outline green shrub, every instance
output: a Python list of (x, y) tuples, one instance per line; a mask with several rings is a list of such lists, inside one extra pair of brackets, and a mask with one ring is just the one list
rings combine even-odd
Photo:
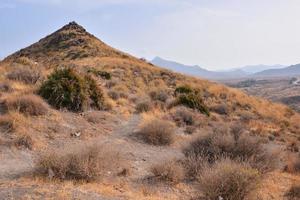
[(177, 104), (186, 106), (187, 107), (198, 110), (200, 112), (208, 116), (210, 116), (210, 113), (208, 109), (204, 103), (202, 98), (199, 93), (193, 92), (192, 93), (182, 94), (180, 94), (177, 98)]
[(104, 109), (105, 105), (104, 98), (102, 90), (98, 86), (95, 80), (88, 76), (82, 77), (77, 73), (73, 69), (68, 68), (57, 70), (49, 76), (47, 80), (43, 83), (38, 93), (49, 102), (48, 103), (57, 108), (66, 108), (71, 111), (81, 111), (85, 110), (89, 106), (94, 107), (98, 109)]
[(190, 86), (186, 85), (182, 85), (184, 86), (180, 86), (175, 89), (175, 95), (182, 94), (186, 94), (194, 92), (193, 91), (193, 90)]

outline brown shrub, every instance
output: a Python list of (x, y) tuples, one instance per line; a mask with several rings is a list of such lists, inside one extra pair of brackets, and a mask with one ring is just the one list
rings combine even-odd
[(207, 165), (203, 170), (201, 174), (198, 178), (200, 184), (201, 190), (207, 200), (214, 200), (222, 198), (228, 200), (244, 200), (247, 194), (254, 189), (257, 183), (259, 176), (258, 171), (253, 169), (245, 163), (240, 163), (234, 162), (228, 159), (217, 161), (213, 166)]
[(175, 121), (178, 126), (183, 126), (187, 125), (190, 126), (195, 124), (195, 117), (194, 113), (187, 109), (188, 108), (182, 107), (178, 107), (175, 112), (173, 116), (174, 121)]
[(138, 134), (146, 143), (154, 145), (168, 145), (172, 143), (174, 139), (174, 128), (173, 124), (168, 121), (155, 119), (157, 120), (155, 120), (151, 121), (143, 126), (138, 133)]
[(39, 158), (37, 164), (37, 172), (49, 177), (52, 178), (77, 180), (84, 180), (88, 181), (96, 179), (107, 175), (111, 173), (116, 174), (125, 169), (122, 167), (127, 167), (123, 161), (119, 153), (113, 151), (107, 146), (102, 146), (94, 144), (86, 144), (84, 145), (79, 145), (71, 147), (67, 147), (63, 149), (54, 151), (48, 151), (42, 154)]
[(0, 84), (0, 92), (12, 92), (13, 88), (11, 86), (8, 82), (3, 82), (1, 83)]
[(35, 95), (25, 95), (23, 96), (13, 96), (6, 99), (5, 98), (4, 104), (7, 111), (17, 111), (26, 115), (35, 116), (43, 115), (47, 114), (48, 110), (48, 105), (39, 97)]
[(225, 104), (218, 104), (220, 105), (216, 105), (211, 108), (211, 112), (212, 111), (221, 115), (227, 115), (229, 114), (229, 110), (227, 105)]
[(151, 101), (147, 100), (142, 100), (144, 101), (139, 101), (141, 102), (137, 103), (136, 107), (136, 111), (139, 113), (146, 112), (150, 111), (152, 109), (152, 105)]
[(19, 136), (18, 136), (15, 141), (15, 145), (18, 147), (22, 147), (26, 148), (30, 150), (32, 150), (34, 143), (33, 138), (32, 140), (31, 136), (24, 134)]
[(150, 96), (152, 100), (164, 102), (166, 102), (169, 96), (167, 92), (164, 90), (153, 90), (149, 93), (149, 97)]
[(21, 66), (17, 68), (16, 68), (11, 71), (6, 75), (9, 80), (13, 80), (20, 81), (27, 84), (35, 84), (39, 79), (40, 81), (41, 75), (41, 71), (37, 68), (35, 68), (27, 66)]
[(6, 133), (11, 132), (15, 130), (15, 123), (13, 119), (9, 116), (5, 115), (6, 116), (0, 116), (0, 132), (2, 132)]
[(184, 172), (183, 168), (180, 163), (179, 163), (175, 161), (168, 161), (160, 164), (156, 165), (151, 168), (151, 171), (155, 178), (160, 181), (165, 182), (167, 182), (172, 184), (176, 184), (183, 180), (184, 178)]
[(289, 200), (299, 200), (300, 198), (300, 184), (294, 184), (286, 194), (285, 196), (287, 196)]
[(199, 138), (194, 141), (187, 147), (183, 151), (186, 157), (200, 157), (206, 160), (210, 163), (215, 163), (219, 158), (227, 157), (239, 161), (245, 161), (249, 162), (251, 166), (258, 169), (262, 171), (266, 171), (271, 170), (275, 167), (275, 163), (276, 159), (274, 155), (268, 152), (265, 148), (262, 142), (259, 138), (251, 136), (247, 134), (243, 134), (236, 138), (231, 134), (223, 134), (213, 133)]
[(287, 165), (285, 167), (285, 171), (289, 172), (290, 173), (300, 173), (300, 153), (299, 155), (291, 156), (288, 157)]

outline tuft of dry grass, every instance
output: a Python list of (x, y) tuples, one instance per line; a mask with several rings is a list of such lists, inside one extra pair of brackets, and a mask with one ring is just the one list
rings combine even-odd
[(30, 150), (32, 150), (34, 145), (34, 142), (30, 135), (25, 134), (21, 134), (23, 135), (19, 135), (16, 139), (15, 142), (14, 142), (17, 147), (22, 147), (26, 148)]
[(174, 139), (174, 125), (168, 121), (155, 119), (142, 126), (138, 134), (146, 143), (154, 145), (168, 145), (172, 143)]
[(124, 161), (121, 156), (118, 152), (114, 151), (108, 146), (103, 146), (96, 144), (85, 144), (83, 145), (72, 146), (74, 147), (69, 146), (63, 149), (53, 151), (51, 150), (44, 153), (40, 156), (37, 162), (37, 172), (42, 174), (51, 178), (57, 178), (63, 180), (67, 179), (72, 180), (84, 180), (89, 181), (112, 174), (117, 174), (125, 169), (121, 167), (127, 167)]
[(6, 133), (8, 133), (14, 131), (16, 127), (15, 128), (15, 124), (14, 119), (13, 119), (8, 115), (3, 115), (5, 116), (0, 116), (0, 131)]
[(213, 133), (199, 138), (195, 140), (188, 146), (183, 150), (185, 157), (198, 157), (202, 158), (206, 160), (210, 163), (214, 163), (219, 159), (225, 157), (238, 161), (245, 161), (250, 162), (251, 166), (262, 171), (266, 171), (274, 169), (276, 160), (275, 156), (267, 151), (261, 140), (258, 138), (247, 134), (237, 135), (229, 134)]
[(177, 125), (180, 126), (191, 126), (195, 124), (195, 116), (193, 112), (192, 112), (188, 109), (184, 107), (178, 107), (173, 115), (173, 118)]
[(289, 172), (290, 173), (300, 173), (300, 154), (292, 156), (290, 156), (288, 158), (287, 165), (285, 167), (285, 171)]
[(198, 178), (200, 185), (200, 189), (203, 194), (207, 200), (225, 199), (228, 200), (244, 200), (247, 195), (255, 188), (258, 182), (259, 178), (259, 172), (251, 167), (245, 163), (237, 162), (232, 161), (227, 159), (217, 161), (213, 166), (208, 165), (204, 168), (201, 174)]
[(29, 116), (38, 116), (47, 114), (47, 113), (49, 109), (47, 104), (39, 97), (35, 95), (33, 95), (29, 94), (31, 95), (17, 96), (11, 96), (5, 99), (4, 102), (5, 109), (8, 111), (16, 111)]
[(180, 163), (179, 163), (174, 160), (170, 160), (172, 161), (167, 161), (157, 165), (152, 166), (151, 171), (155, 178), (160, 181), (169, 183), (174, 184), (176, 184), (183, 180), (185, 175), (184, 170)]
[(138, 102), (136, 106), (136, 110), (138, 113), (147, 112), (151, 110), (153, 106), (151, 102), (152, 101), (147, 100), (143, 100), (139, 102)]
[(13, 89), (10, 83), (8, 82), (4, 82), (0, 83), (0, 92), (12, 92), (13, 90)]
[(35, 68), (28, 66), (20, 66), (17, 68), (15, 68), (6, 75), (6, 76), (9, 80), (13, 80), (20, 81), (26, 84), (34, 84), (38, 82), (36, 81), (39, 81), (41, 77), (41, 71), (37, 68), (35, 66)]
[(299, 200), (300, 198), (300, 185), (299, 183), (297, 184), (292, 185), (290, 189), (286, 194), (285, 196), (287, 196), (289, 200)]

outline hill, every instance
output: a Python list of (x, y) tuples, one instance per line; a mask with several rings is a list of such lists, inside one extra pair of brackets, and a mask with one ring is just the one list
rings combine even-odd
[(300, 64), (296, 64), (285, 68), (279, 69), (271, 69), (260, 72), (254, 74), (254, 76), (265, 77), (276, 77), (291, 76), (295, 76), (300, 75)]
[(190, 66), (171, 61), (166, 60), (159, 57), (155, 57), (151, 62), (151, 63), (179, 73), (185, 74), (198, 77), (215, 80), (218, 79), (226, 79), (239, 78), (247, 76), (247, 73), (239, 69), (224, 72), (210, 71), (200, 67), (201, 66)]
[(0, 62), (0, 199), (22, 199), (26, 198), (41, 199), (145, 199), (178, 199), (182, 200), (199, 199), (215, 199), (221, 196), (225, 199), (286, 199), (294, 183), (299, 182), (298, 153), (300, 130), (299, 125), (300, 115), (282, 104), (278, 104), (248, 95), (238, 90), (216, 83), (166, 70), (110, 47), (89, 33), (81, 26), (73, 22), (35, 43), (9, 56)]

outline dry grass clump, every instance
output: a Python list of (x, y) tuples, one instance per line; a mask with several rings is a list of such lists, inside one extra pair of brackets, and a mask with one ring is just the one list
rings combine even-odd
[(13, 69), (13, 70), (9, 72), (6, 76), (9, 80), (13, 80), (20, 81), (26, 84), (34, 84), (38, 81), (40, 80), (41, 76), (41, 71), (36, 67), (24, 66), (20, 66)]
[(104, 95), (101, 88), (97, 85), (96, 81), (89, 76), (83, 77), (73, 70), (74, 69), (66, 68), (57, 70), (49, 76), (47, 80), (43, 83), (39, 91), (39, 93), (43, 98), (47, 100), (49, 104), (59, 109), (62, 108), (66, 108), (71, 111), (81, 111), (85, 110), (89, 106), (102, 110), (108, 109), (105, 103)]
[(173, 115), (173, 118), (177, 125), (180, 126), (191, 126), (195, 124), (195, 117), (194, 113), (187, 109), (188, 108), (182, 107), (178, 107)]
[(13, 90), (12, 86), (7, 82), (3, 82), (1, 83), (0, 84), (0, 92), (12, 92)]
[(294, 184), (286, 194), (285, 196), (287, 196), (289, 200), (299, 200), (300, 198), (300, 184), (298, 183), (299, 184)]
[(25, 134), (21, 134), (23, 135), (19, 135), (16, 139), (15, 142), (14, 142), (17, 147), (23, 147), (28, 149), (31, 150), (33, 149), (34, 142), (30, 135)]
[(159, 89), (157, 90), (153, 90), (149, 92), (149, 96), (150, 96), (152, 100), (157, 101), (166, 102), (169, 97), (168, 92), (167, 94), (166, 90)]
[(244, 163), (240, 163), (225, 159), (217, 162), (212, 166), (207, 165), (203, 170), (202, 174), (198, 178), (200, 185), (201, 190), (207, 200), (225, 199), (228, 200), (244, 200), (248, 193), (255, 188), (259, 178), (259, 172), (248, 165)]
[(84, 180), (89, 181), (112, 174), (116, 174), (123, 170), (126, 166), (124, 161), (121, 157), (120, 154), (114, 151), (108, 146), (103, 146), (95, 144), (88, 144), (83, 145), (79, 145), (71, 147), (67, 147), (63, 149), (54, 151), (48, 151), (42, 154), (39, 158), (37, 162), (37, 172), (42, 174), (51, 178), (57, 178), (63, 180), (67, 179), (70, 180)]
[(7, 115), (3, 115), (5, 116), (0, 116), (0, 132), (7, 133), (11, 132), (15, 130), (15, 123), (13, 119), (9, 116)]
[(174, 184), (176, 184), (183, 180), (185, 175), (184, 170), (180, 163), (177, 162), (173, 160), (171, 161), (163, 162), (163, 163), (156, 165), (154, 165), (151, 169), (152, 174), (153, 174), (155, 179), (160, 181), (169, 183)]
[(274, 155), (268, 152), (260, 139), (256, 137), (251, 136), (248, 134), (243, 134), (236, 137), (231, 134), (223, 134), (213, 133), (199, 138), (194, 141), (187, 147), (183, 151), (186, 157), (198, 157), (202, 158), (206, 160), (210, 163), (214, 163), (219, 159), (224, 157), (239, 161), (247, 161), (253, 167), (262, 171), (266, 171), (270, 170), (274, 168), (276, 159)]
[(47, 114), (48, 110), (48, 105), (39, 97), (35, 95), (25, 95), (23, 96), (11, 96), (4, 100), (4, 106), (7, 111), (16, 111), (29, 116), (38, 116)]
[(174, 139), (174, 128), (173, 124), (168, 121), (155, 119), (149, 122), (143, 126), (141, 128), (138, 134), (146, 143), (154, 145), (168, 145), (172, 143)]
[(147, 100), (142, 100), (139, 102), (137, 104), (135, 110), (136, 108), (137, 113), (141, 113), (150, 111), (151, 110), (153, 106), (151, 102), (152, 101), (150, 101), (146, 99)]
[(224, 103), (223, 104), (219, 104), (212, 107), (211, 110), (212, 111), (221, 115), (227, 115), (229, 114), (229, 110), (228, 106)]
[(288, 158), (287, 165), (285, 167), (285, 171), (289, 172), (290, 173), (300, 173), (300, 154), (292, 156), (290, 156)]

